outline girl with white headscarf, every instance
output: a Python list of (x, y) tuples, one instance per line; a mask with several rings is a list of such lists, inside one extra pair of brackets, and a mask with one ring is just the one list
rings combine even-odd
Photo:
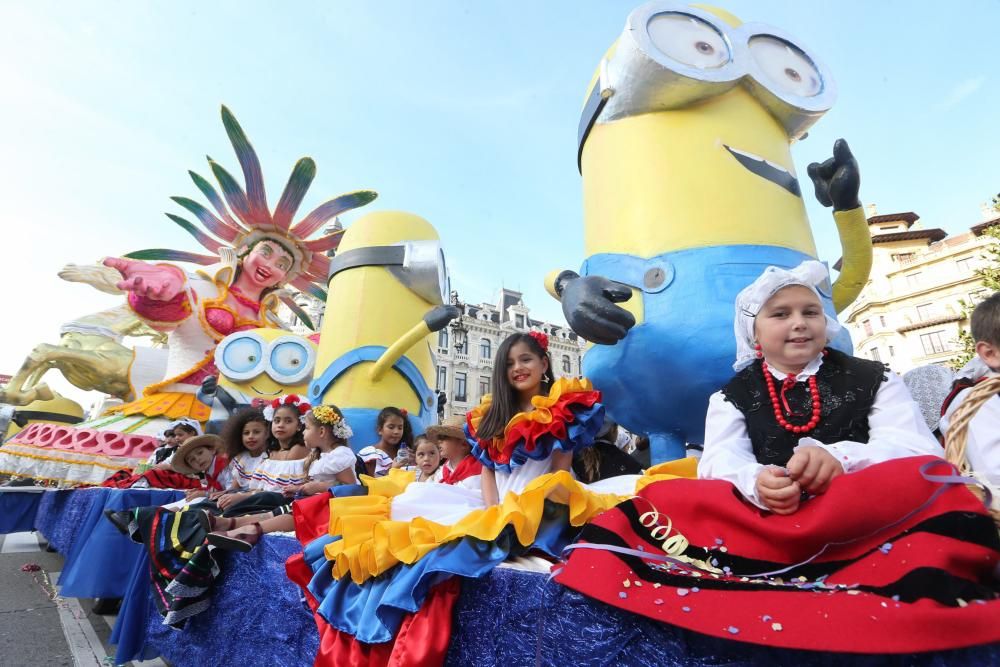
[(706, 421), (704, 454), (697, 469), (700, 477), (729, 480), (753, 505), (786, 515), (797, 510), (802, 498), (823, 493), (833, 478), (891, 459), (942, 452), (901, 379), (878, 362), (856, 358), (827, 347), (841, 326), (823, 311), (817, 287), (828, 279), (826, 268), (818, 261), (806, 261), (790, 271), (772, 266), (737, 296), (734, 327), (737, 344), (736, 375), (724, 388), (711, 396)]

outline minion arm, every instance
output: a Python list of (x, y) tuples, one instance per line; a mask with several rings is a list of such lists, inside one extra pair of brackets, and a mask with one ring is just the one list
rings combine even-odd
[(369, 377), (372, 382), (378, 382), (385, 374), (404, 354), (425, 337), (431, 333), (442, 329), (452, 320), (462, 314), (457, 306), (447, 305), (438, 305), (425, 315), (422, 320), (389, 346), (372, 367), (369, 373)]
[(862, 208), (858, 207), (847, 211), (834, 211), (834, 217), (838, 230), (843, 252), (842, 269), (832, 289), (833, 304), (837, 312), (841, 312), (855, 300), (867, 282), (872, 266), (872, 244), (867, 222)]

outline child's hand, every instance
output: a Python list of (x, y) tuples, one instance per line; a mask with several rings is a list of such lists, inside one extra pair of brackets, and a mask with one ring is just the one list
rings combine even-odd
[(821, 447), (813, 446), (800, 446), (788, 461), (787, 468), (789, 477), (797, 482), (801, 488), (810, 494), (817, 495), (825, 492), (834, 478), (844, 473), (843, 467), (831, 454)]
[(801, 494), (801, 486), (785, 474), (783, 470), (774, 466), (767, 466), (757, 476), (756, 487), (759, 498), (768, 509), (776, 514), (790, 514), (795, 512), (799, 506)]
[(224, 495), (218, 500), (217, 505), (221, 510), (225, 510), (239, 502), (251, 494), (239, 493), (230, 493)]
[(193, 489), (186, 492), (185, 497), (186, 500), (190, 500), (201, 497), (207, 496), (208, 494), (206, 491), (202, 490)]
[(302, 492), (304, 493), (305, 487), (306, 489), (306, 484), (293, 484), (285, 487), (282, 492), (284, 496), (289, 497), (294, 497), (297, 493)]

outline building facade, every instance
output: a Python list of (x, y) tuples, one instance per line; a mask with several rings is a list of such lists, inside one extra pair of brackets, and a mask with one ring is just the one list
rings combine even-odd
[(988, 226), (1000, 223), (1000, 217), (985, 219), (964, 233), (949, 237), (942, 229), (924, 228), (918, 222), (919, 216), (913, 212), (878, 215), (871, 205), (868, 217), (873, 246), (873, 265), (869, 281), (857, 299), (840, 316), (849, 328), (857, 356), (882, 361), (898, 374), (926, 364), (948, 364), (960, 354), (959, 332), (968, 325), (967, 312), (988, 294), (975, 270), (985, 265), (984, 250), (993, 240), (983, 233)]
[(496, 304), (483, 303), (476, 305), (460, 303), (457, 293), (453, 293), (453, 302), (462, 309), (462, 315), (437, 334), (434, 352), (437, 374), (435, 385), (440, 397), (445, 396), (443, 416), (462, 415), (479, 403), (482, 397), (490, 392), (490, 382), (495, 354), (500, 343), (510, 334), (518, 332), (540, 331), (548, 336), (550, 355), (554, 377), (580, 377), (585, 342), (566, 326), (531, 319), (520, 292), (501, 288)]

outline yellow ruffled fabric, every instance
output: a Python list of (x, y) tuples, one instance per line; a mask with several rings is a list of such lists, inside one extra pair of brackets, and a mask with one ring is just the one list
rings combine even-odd
[[(333, 576), (338, 579), (348, 576), (358, 584), (383, 573), (400, 563), (412, 564), (429, 552), (448, 542), (465, 537), (472, 537), (486, 541), (494, 540), (507, 525), (513, 525), (519, 543), (526, 546), (534, 542), (542, 516), (546, 499), (568, 506), (570, 524), (579, 527), (598, 514), (626, 500), (628, 496), (594, 493), (573, 479), (569, 472), (561, 471), (541, 476), (531, 482), (520, 494), (508, 493), (500, 505), (471, 512), (456, 524), (444, 525), (420, 517), (408, 522), (390, 520), (391, 499), (403, 491), (415, 475), (394, 470), (388, 476), (380, 479), (364, 478), (369, 485), (369, 495), (331, 499), (330, 534), (343, 538), (324, 547), (326, 558), (332, 562)], [(651, 483), (668, 479), (695, 477), (697, 461), (689, 458), (660, 465), (650, 469), (637, 483), (636, 492)]]

